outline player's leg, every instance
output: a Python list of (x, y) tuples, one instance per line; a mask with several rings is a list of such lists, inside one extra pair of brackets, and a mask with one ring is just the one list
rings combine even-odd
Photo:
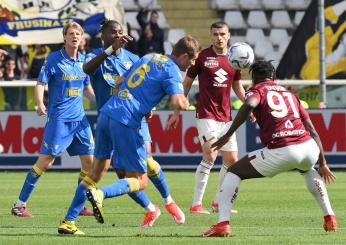
[(214, 130), (216, 126), (216, 122), (214, 120), (206, 119), (196, 119), (199, 138), (201, 144), (203, 153), (203, 157), (201, 162), (198, 166), (196, 170), (195, 176), (194, 193), (192, 205), (190, 208), (190, 213), (203, 214), (209, 214), (209, 212), (202, 207), (202, 201), (209, 177), (209, 175), (217, 156), (217, 151), (211, 150), (211, 146), (216, 140), (216, 133)]
[(159, 163), (153, 158), (151, 150), (151, 137), (149, 131), (148, 124), (145, 118), (142, 118), (141, 124), (140, 135), (142, 136), (147, 152), (147, 170), (148, 176), (151, 181), (154, 185), (156, 189), (160, 192), (162, 198), (165, 205), (166, 210), (170, 213), (177, 224), (183, 224), (185, 221), (185, 215), (174, 201), (170, 194), (168, 186), (162, 169)]
[(237, 197), (241, 180), (265, 177), (257, 171), (250, 162), (252, 160), (247, 155), (229, 167), (228, 171), (226, 174), (219, 193), (219, 219), (217, 224), (213, 226), (207, 231), (201, 235), (205, 237), (216, 236), (229, 236), (231, 233), (231, 229), (229, 221), (231, 216), (231, 210), (235, 201)]
[(52, 156), (48, 155), (40, 154), (38, 159), (36, 163), (34, 165), (29, 171), (27, 175), (20, 193), (17, 201), (11, 211), (12, 214), (21, 217), (30, 217), (33, 215), (27, 210), (26, 206), (26, 203), (30, 196), (32, 192), (35, 188), (37, 183), (42, 175), (53, 163), (55, 158)]
[(93, 207), (95, 219), (100, 223), (104, 223), (103, 200), (109, 198), (115, 197), (134, 192), (137, 192), (146, 188), (147, 184), (147, 174), (142, 172), (126, 172), (126, 177), (122, 179), (119, 179), (113, 184), (96, 189), (97, 188), (90, 188), (86, 193), (88, 199)]
[(337, 228), (337, 224), (335, 215), (331, 206), (325, 184), (323, 180), (316, 170), (314, 169), (310, 169), (309, 171), (301, 173), (305, 180), (305, 181), (307, 188), (312, 195), (313, 196), (320, 207), (324, 215), (324, 221), (325, 219), (324, 229), (327, 231), (335, 231)]
[[(301, 146), (299, 148), (300, 152), (304, 152), (303, 151), (307, 152), (307, 156), (305, 160), (299, 166), (300, 171), (305, 180), (307, 188), (314, 198), (320, 207), (324, 215), (324, 227), (325, 231), (335, 231), (337, 228), (337, 224), (336, 217), (333, 211), (328, 195), (327, 191), (326, 186), (322, 178), (319, 174), (313, 167), (318, 160), (319, 150), (315, 141), (312, 140), (299, 145)], [(304, 170), (307, 169), (307, 171)]]
[[(70, 123), (73, 127), (74, 133), (74, 137), (72, 141), (67, 150), (70, 156), (79, 156), (81, 163), (81, 171), (78, 180), (78, 184), (87, 176), (91, 169), (93, 160), (94, 146), (94, 140), (92, 134), (91, 128), (88, 121), (85, 116), (81, 121)], [(79, 215), (86, 216), (93, 216), (93, 213), (84, 206)]]
[(75, 220), (76, 222), (78, 216), (83, 208), (87, 199), (86, 194), (87, 190), (96, 188), (96, 183), (98, 182), (109, 167), (110, 161), (109, 159), (99, 159), (94, 157), (91, 171), (88, 174), (81, 182), (76, 189), (75, 194), (66, 215), (64, 220), (59, 226), (58, 231), (60, 234), (64, 234), (83, 235), (84, 233), (78, 229), (75, 225)]
[[(218, 195), (220, 188), (222, 184), (228, 168), (238, 160), (238, 153), (237, 148), (236, 150), (230, 151), (225, 151), (227, 150), (220, 151), (222, 155), (223, 159), (223, 163), (220, 169), (219, 174), (219, 181), (218, 183), (216, 195), (212, 203), (211, 207), (213, 211), (214, 212), (218, 212)], [(237, 142), (232, 140), (232, 141), (226, 144), (225, 146), (232, 142)], [(232, 210), (232, 212), (236, 213), (236, 210)]]
[(94, 213), (96, 218), (99, 222), (103, 222), (102, 213), (102, 203), (95, 199), (111, 198), (128, 193), (136, 192), (147, 187), (147, 178), (146, 149), (142, 137), (140, 136), (135, 128), (131, 128), (114, 120), (110, 120), (111, 136), (114, 151), (113, 154), (113, 158), (117, 167), (126, 171), (126, 178), (117, 180), (114, 184), (99, 188), (101, 189), (94, 190), (87, 192), (88, 198), (95, 210), (99, 209), (100, 212)]
[[(76, 190), (75, 195), (65, 217), (65, 219), (60, 225), (58, 231), (61, 234), (74, 234), (72, 235), (84, 234), (75, 225), (75, 221), (84, 206), (86, 199), (86, 192), (88, 189), (95, 188), (97, 183), (102, 177), (109, 167), (112, 149), (113, 149), (111, 139), (108, 132), (108, 118), (101, 114), (99, 118), (96, 130), (96, 135), (99, 137), (96, 137), (95, 142), (96, 147), (95, 150), (95, 156), (92, 163), (91, 170), (85, 178), (81, 181)], [(85, 148), (86, 155), (90, 155), (88, 153), (89, 151)], [(90, 139), (89, 137), (86, 138)]]
[[(236, 137), (236, 133), (234, 133), (229, 140), (220, 150), (223, 159), (223, 163), (220, 169), (219, 176), (219, 180), (216, 193), (219, 193), (219, 190), (223, 181), (223, 180), (228, 168), (234, 163), (238, 160), (238, 150)], [(215, 129), (217, 133), (218, 138), (222, 136), (227, 132), (230, 127), (232, 123), (233, 122), (217, 122), (217, 126)], [(214, 199), (211, 207), (214, 212), (218, 212), (218, 194), (216, 194), (216, 196)], [(232, 211), (236, 212), (235, 210)]]
[(31, 213), (27, 211), (26, 207), (26, 203), (30, 196), (32, 192), (35, 188), (38, 181), (45, 171), (53, 164), (55, 157), (63, 152), (72, 141), (72, 137), (69, 137), (69, 133), (68, 129), (64, 123), (56, 121), (51, 120), (46, 123), (39, 157), (32, 169), (28, 172), (18, 199), (11, 211), (12, 214), (22, 217), (30, 217)]

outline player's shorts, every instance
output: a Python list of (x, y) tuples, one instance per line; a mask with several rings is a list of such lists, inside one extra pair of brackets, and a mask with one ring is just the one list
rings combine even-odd
[(317, 162), (319, 157), (319, 149), (316, 143), (313, 139), (312, 139), (300, 144), (286, 146), (281, 148), (269, 149), (266, 147), (252, 152), (248, 154), (249, 159), (254, 158), (250, 162), (257, 171), (264, 176), (268, 177), (272, 177), (279, 173), (295, 169), (306, 171), (310, 170)]
[(41, 154), (57, 156), (67, 150), (70, 156), (83, 155), (88, 155), (93, 154), (94, 150), (94, 141), (89, 123), (85, 115), (81, 121), (70, 122), (66, 122), (57, 120), (50, 120), (45, 124), (44, 134), (40, 151)]
[(146, 165), (147, 155), (146, 148), (142, 137), (139, 133), (139, 129), (129, 127), (101, 113), (99, 116), (96, 131), (95, 149), (94, 156), (100, 159), (110, 159), (113, 151), (113, 166), (116, 168), (122, 169), (128, 172), (134, 172), (147, 173), (147, 163)]
[[(232, 123), (231, 121), (229, 122), (222, 122), (216, 121), (212, 119), (196, 119), (198, 134), (199, 134), (199, 138), (201, 145), (203, 145), (212, 138), (214, 137), (214, 138), (218, 139), (226, 133), (230, 127)], [(237, 152), (238, 150), (236, 138), (236, 133), (234, 133), (230, 138), (230, 140), (219, 150), (224, 151), (232, 151)]]
[(149, 131), (148, 124), (144, 116), (141, 122), (141, 127), (139, 132), (141, 135), (144, 141), (148, 141), (151, 142), (151, 137)]

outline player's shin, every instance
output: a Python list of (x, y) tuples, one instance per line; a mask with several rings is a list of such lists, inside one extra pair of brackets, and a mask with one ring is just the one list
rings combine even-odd
[(79, 185), (81, 181), (87, 176), (88, 173), (89, 172), (81, 168), (80, 173), (78, 179), (78, 183)]
[(233, 204), (236, 199), (238, 193), (239, 187), (241, 180), (238, 176), (230, 172), (228, 172), (225, 176), (223, 183), (220, 189), (219, 196), (219, 221), (217, 222), (229, 221), (231, 215), (231, 211)]
[(201, 204), (204, 194), (208, 180), (211, 169), (213, 165), (214, 164), (205, 160), (202, 160), (198, 167), (197, 168), (195, 175), (195, 182), (194, 195), (193, 206)]
[(122, 195), (128, 193), (135, 192), (140, 190), (140, 183), (138, 179), (136, 178), (123, 178), (125, 179), (120, 179), (115, 182), (114, 184), (106, 186), (99, 188), (103, 193), (104, 194), (104, 198), (110, 198)]
[[(229, 166), (224, 163), (223, 163), (220, 169), (219, 174), (219, 181), (218, 185), (217, 192), (218, 193), (220, 189), (223, 182), (225, 176), (227, 172), (228, 167)], [(218, 194), (217, 194), (214, 200), (214, 203), (218, 204)]]
[(146, 195), (144, 191), (136, 191), (138, 192), (133, 192), (129, 193), (129, 196), (138, 204), (143, 208), (145, 209), (146, 208), (150, 205), (151, 202), (150, 201)]
[(160, 193), (165, 202), (165, 204), (170, 204), (168, 203), (172, 202), (172, 198), (170, 197), (170, 193), (166, 182), (164, 174), (160, 166), (152, 157), (148, 157), (148, 176), (156, 188)]
[(26, 202), (29, 198), (32, 192), (36, 186), (37, 182), (44, 172), (43, 170), (42, 170), (35, 164), (31, 170), (29, 171), (27, 175), (21, 191), (19, 197), (18, 202), (17, 200), (16, 206), (25, 204)]
[(71, 221), (76, 220), (81, 211), (85, 204), (86, 200), (86, 191), (89, 189), (95, 188), (96, 186), (95, 182), (87, 176), (81, 181), (76, 190), (75, 195), (70, 206), (66, 215), (65, 220), (69, 220)]
[(324, 215), (334, 215), (329, 199), (325, 184), (321, 177), (316, 170), (312, 169), (311, 168), (308, 172), (302, 173), (303, 176), (305, 180), (306, 185), (311, 194), (312, 194), (324, 213)]

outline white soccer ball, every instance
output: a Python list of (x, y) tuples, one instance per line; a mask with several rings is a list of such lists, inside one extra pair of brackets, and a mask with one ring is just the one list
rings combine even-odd
[(228, 56), (228, 60), (230, 64), (233, 68), (238, 69), (238, 70), (247, 68), (253, 63), (254, 59), (254, 54), (253, 50), (250, 45), (244, 42), (237, 42), (232, 45), (229, 49)]

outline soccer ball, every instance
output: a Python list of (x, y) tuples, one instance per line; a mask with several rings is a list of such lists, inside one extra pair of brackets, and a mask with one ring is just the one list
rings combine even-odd
[(236, 69), (238, 70), (247, 68), (253, 63), (254, 59), (254, 54), (253, 50), (250, 45), (244, 42), (237, 42), (232, 45), (229, 49), (228, 56), (228, 60), (231, 66)]

